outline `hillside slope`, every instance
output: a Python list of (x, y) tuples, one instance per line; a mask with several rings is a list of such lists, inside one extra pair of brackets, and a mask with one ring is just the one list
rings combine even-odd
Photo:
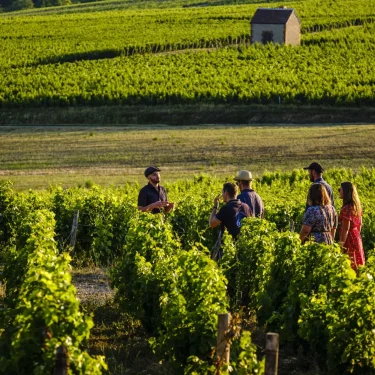
[[(375, 59), (375, 0), (359, 1), (351, 0), (329, 1), (310, 0), (288, 2), (287, 6), (295, 9), (302, 22), (302, 45), (297, 47), (249, 45), (250, 31), (249, 22), (257, 7), (273, 5), (268, 3), (260, 4), (197, 6), (190, 0), (175, 3), (173, 8), (155, 8), (156, 2), (140, 2), (140, 6), (149, 5), (149, 9), (126, 9), (132, 3), (115, 1), (5, 14), (0, 17), (1, 52), (0, 57), (0, 105), (1, 109), (49, 107), (120, 105), (230, 104), (293, 105), (311, 105), (339, 107), (372, 107), (375, 103)], [(169, 2), (159, 5), (165, 7)]]

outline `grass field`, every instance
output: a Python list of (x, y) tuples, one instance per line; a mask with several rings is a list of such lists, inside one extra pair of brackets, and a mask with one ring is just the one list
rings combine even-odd
[(307, 126), (219, 126), (179, 127), (159, 126), (124, 127), (0, 127), (0, 180), (12, 180), (16, 189), (45, 188), (52, 184), (60, 184), (66, 187), (95, 183), (106, 186), (113, 185), (120, 185), (126, 182), (144, 182), (143, 172), (146, 166), (155, 164), (161, 167), (163, 181), (172, 181), (176, 179), (189, 178), (196, 174), (206, 173), (219, 176), (232, 174), (239, 169), (250, 169), (258, 176), (267, 170), (289, 170), (306, 166), (313, 160), (319, 160), (326, 168), (335, 167), (346, 167), (357, 169), (363, 166), (374, 167), (375, 151), (373, 146), (375, 141), (375, 125)]

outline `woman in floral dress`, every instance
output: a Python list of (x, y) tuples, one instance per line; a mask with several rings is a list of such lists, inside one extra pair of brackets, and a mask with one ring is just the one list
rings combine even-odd
[(326, 189), (322, 184), (317, 183), (311, 185), (308, 197), (308, 202), (309, 206), (304, 214), (300, 236), (301, 241), (304, 242), (309, 236), (314, 241), (320, 243), (332, 244), (333, 243), (337, 225), (337, 214), (335, 209), (332, 205)]
[(365, 259), (361, 236), (360, 234), (362, 222), (362, 211), (360, 202), (356, 188), (351, 182), (343, 182), (339, 189), (340, 197), (343, 201), (343, 206), (339, 215), (340, 231), (340, 238), (339, 242), (345, 253), (348, 254), (351, 261), (352, 268), (357, 271), (359, 265), (365, 265)]

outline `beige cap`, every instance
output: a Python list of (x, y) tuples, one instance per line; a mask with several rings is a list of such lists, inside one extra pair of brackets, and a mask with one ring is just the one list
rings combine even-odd
[(234, 179), (234, 180), (239, 181), (252, 181), (252, 173), (250, 171), (242, 170), (240, 171), (239, 171), (237, 176)]

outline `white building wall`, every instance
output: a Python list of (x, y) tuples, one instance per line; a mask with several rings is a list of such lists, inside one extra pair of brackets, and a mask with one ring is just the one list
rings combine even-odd
[(274, 43), (284, 44), (284, 31), (285, 25), (281, 24), (252, 24), (252, 43), (262, 43), (262, 33), (265, 31), (272, 31), (273, 33), (273, 39)]

